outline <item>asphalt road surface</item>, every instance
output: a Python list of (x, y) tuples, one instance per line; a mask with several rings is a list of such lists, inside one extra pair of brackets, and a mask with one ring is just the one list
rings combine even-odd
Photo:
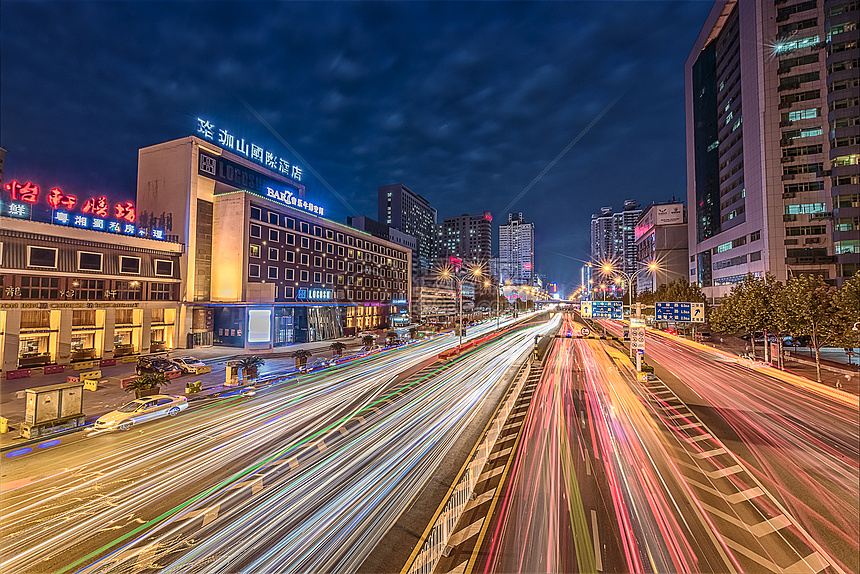
[[(326, 372), (274, 380), (252, 397), (237, 395), (196, 401), (178, 417), (149, 422), (126, 432), (94, 433), (7, 460), (3, 464), (0, 572), (351, 572), (360, 564), (431, 474), (470, 418), (476, 404), (497, 384), (500, 376), (549, 324), (518, 326), (440, 368), (426, 368), (406, 379), (398, 374), (416, 370), (457, 340), (448, 335), (377, 354)], [(472, 337), (494, 331), (496, 322), (474, 329)]]

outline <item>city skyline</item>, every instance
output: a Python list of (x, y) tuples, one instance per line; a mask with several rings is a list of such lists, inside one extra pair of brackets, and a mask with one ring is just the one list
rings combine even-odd
[[(243, 5), (238, 30), (234, 25), (238, 5), (219, 3), (214, 11), (187, 4), (49, 5), (14, 3), (5, 6), (2, 59), (4, 65), (2, 146), (7, 149), (7, 179), (38, 179), (84, 193), (106, 193), (134, 199), (138, 149), (195, 133), (198, 117), (247, 137), (303, 168), (302, 184), (336, 222), (355, 215), (375, 215), (377, 187), (400, 182), (428, 199), (443, 218), (468, 213), (521, 211), (541, 229), (535, 243), (542, 272), (567, 285), (578, 284), (576, 259), (588, 259), (588, 221), (567, 221), (570, 206), (596, 201), (586, 212), (598, 210), (598, 195), (611, 196), (613, 204), (634, 196), (643, 204), (681, 194), (684, 187), (683, 62), (709, 9), (709, 3), (521, 4), (338, 4)], [(635, 148), (619, 171), (607, 150), (620, 140)], [(516, 202), (517, 196), (609, 106), (609, 110)], [(13, 30), (41, 30), (53, 42), (37, 46)], [(152, 50), (134, 52), (125, 39), (148, 33)], [(514, 36), (524, 38), (513, 47), (503, 40)], [(346, 201), (342, 204), (312, 170)], [(562, 37), (554, 33), (560, 27), (573, 32)], [(284, 139), (279, 141), (262, 120)]]

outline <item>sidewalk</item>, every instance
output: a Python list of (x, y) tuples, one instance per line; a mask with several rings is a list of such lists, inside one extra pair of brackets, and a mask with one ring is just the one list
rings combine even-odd
[[(9, 419), (9, 432), (0, 434), (0, 449), (28, 441), (19, 437), (19, 426), (24, 420), (26, 405), (26, 389), (67, 382), (65, 377), (78, 371), (67, 372), (21, 379), (3, 380), (0, 384), (0, 416)], [(202, 382), (202, 392), (218, 389), (225, 383), (227, 363), (245, 356), (240, 349), (228, 347), (207, 347), (192, 349), (181, 349), (170, 351), (169, 356), (194, 356), (212, 367), (212, 372), (200, 375), (182, 375), (161, 388), (162, 394), (185, 395), (185, 383), (198, 381)], [(89, 422), (135, 398), (134, 394), (120, 388), (120, 380), (134, 375), (135, 363), (103, 367), (97, 391), (84, 391), (83, 410)], [(279, 348), (272, 354), (260, 355), (266, 362), (259, 373), (262, 377), (273, 372), (294, 371), (294, 361), (291, 356), (297, 349), (307, 349), (313, 353), (311, 359), (331, 356), (333, 352), (329, 348), (333, 340), (296, 344)], [(346, 354), (362, 346), (360, 339), (349, 337), (337, 340), (347, 345)]]

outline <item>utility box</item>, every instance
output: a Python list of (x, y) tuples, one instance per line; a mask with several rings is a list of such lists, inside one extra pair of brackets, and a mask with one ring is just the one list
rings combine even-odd
[(26, 403), (25, 420), (20, 429), (20, 436), (24, 438), (37, 438), (51, 433), (74, 428), (85, 423), (82, 405), (83, 399), (83, 382), (77, 381), (26, 389)]

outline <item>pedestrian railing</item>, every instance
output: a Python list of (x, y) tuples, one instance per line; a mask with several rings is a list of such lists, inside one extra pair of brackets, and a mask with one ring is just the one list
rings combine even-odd
[(431, 574), (442, 556), (447, 556), (450, 549), (447, 543), (467, 505), (474, 497), (474, 490), (483, 469), (509, 415), (513, 409), (529, 375), (532, 362), (531, 357), (520, 369), (514, 384), (514, 388), (498, 411), (482, 441), (475, 450), (471, 460), (465, 468), (442, 511), (429, 531), (421, 549), (407, 570), (408, 574)]

